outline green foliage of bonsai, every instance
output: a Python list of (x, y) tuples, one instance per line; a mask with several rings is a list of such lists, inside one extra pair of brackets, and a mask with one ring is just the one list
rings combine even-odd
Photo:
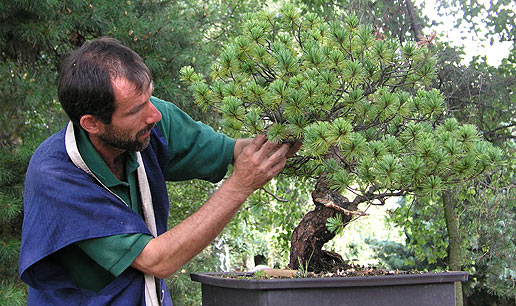
[[(460, 125), (456, 119), (447, 119), (443, 96), (437, 89), (427, 89), (435, 76), (434, 69), (436, 61), (428, 48), (375, 37), (372, 27), (360, 24), (357, 16), (348, 16), (342, 21), (326, 22), (315, 14), (308, 13), (302, 16), (294, 6), (285, 6), (277, 14), (263, 12), (246, 15), (241, 33), (225, 46), (212, 67), (209, 82), (190, 67), (182, 67), (181, 78), (189, 84), (197, 104), (205, 110), (215, 110), (221, 114), (225, 131), (235, 137), (245, 137), (266, 132), (269, 139), (278, 142), (304, 142), (302, 150), (286, 167), (284, 174), (313, 178), (324, 182), (328, 192), (352, 198), (347, 204), (352, 204), (351, 209), (361, 202), (382, 201), (387, 197), (411, 194), (431, 199), (437, 197), (451, 185), (465, 184), (501, 162), (502, 151), (483, 140), (474, 125)], [(333, 229), (338, 227), (338, 220), (330, 218)]]
[(181, 72), (183, 79), (189, 81), (197, 104), (205, 109), (214, 108), (221, 113), (226, 132), (236, 137), (249, 136), (266, 132), (270, 140), (279, 142), (302, 141), (304, 145), (297, 162), (295, 174), (317, 176), (324, 171), (334, 188), (362, 193), (372, 186), (378, 190), (410, 190), (433, 196), (448, 184), (461, 182), (473, 178), (500, 161), (501, 151), (481, 140), (475, 127), (471, 125), (460, 125), (453, 119), (442, 121), (444, 109), (443, 98), (437, 90), (426, 91), (424, 86), (434, 77), (435, 60), (426, 48), (419, 48), (410, 43), (402, 46), (393, 41), (376, 41), (371, 28), (359, 24), (357, 16), (348, 16), (343, 24), (336, 22), (328, 24), (314, 14), (301, 15), (292, 7), (288, 6), (282, 9), (279, 16), (263, 13), (247, 16), (243, 32), (226, 47), (212, 67), (212, 81), (210, 85), (190, 67), (184, 67)]

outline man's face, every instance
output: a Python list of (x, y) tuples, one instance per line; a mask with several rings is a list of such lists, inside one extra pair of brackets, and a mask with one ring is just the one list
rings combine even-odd
[(135, 85), (123, 78), (113, 80), (113, 85), (115, 97), (115, 110), (113, 114), (111, 123), (104, 125), (104, 130), (98, 136), (105, 144), (118, 149), (130, 151), (140, 151), (146, 148), (150, 141), (150, 130), (154, 127), (155, 123), (161, 120), (161, 114), (149, 101), (153, 88), (151, 83), (148, 89), (141, 93), (135, 89)]

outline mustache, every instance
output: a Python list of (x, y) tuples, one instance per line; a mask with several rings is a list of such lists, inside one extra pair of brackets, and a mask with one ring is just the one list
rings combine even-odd
[(155, 124), (151, 124), (149, 125), (144, 129), (137, 133), (136, 138), (137, 136), (137, 138), (150, 131), (154, 128)]

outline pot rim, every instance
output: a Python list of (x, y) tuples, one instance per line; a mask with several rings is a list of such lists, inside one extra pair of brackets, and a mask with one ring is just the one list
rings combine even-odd
[(283, 289), (337, 287), (362, 287), (385, 286), (395, 286), (421, 284), (433, 284), (459, 282), (463, 282), (467, 281), (469, 273), (462, 271), (452, 271), (448, 272), (431, 272), (412, 274), (386, 275), (376, 276), (357, 276), (351, 277), (347, 276), (341, 277), (303, 278), (287, 278), (265, 279), (239, 279), (224, 277), (220, 277), (221, 275), (252, 276), (254, 273), (236, 272), (223, 272), (191, 273), (191, 279), (200, 283), (213, 286), (230, 288), (253, 289)]

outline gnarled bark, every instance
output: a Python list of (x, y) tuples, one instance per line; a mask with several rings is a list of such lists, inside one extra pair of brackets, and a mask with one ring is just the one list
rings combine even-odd
[(345, 211), (353, 211), (357, 208), (343, 196), (329, 189), (326, 183), (321, 179), (317, 184), (315, 189), (312, 193), (312, 198), (316, 207), (305, 215), (300, 223), (293, 232), (291, 240), (290, 261), (289, 268), (298, 270), (301, 266), (309, 271), (319, 272), (323, 271), (327, 271), (332, 268), (344, 266), (344, 262), (341, 256), (333, 252), (322, 250), (323, 245), (335, 237), (335, 233), (330, 232), (326, 226), (326, 222), (330, 218), (340, 214), (344, 223), (349, 222), (353, 216)]

